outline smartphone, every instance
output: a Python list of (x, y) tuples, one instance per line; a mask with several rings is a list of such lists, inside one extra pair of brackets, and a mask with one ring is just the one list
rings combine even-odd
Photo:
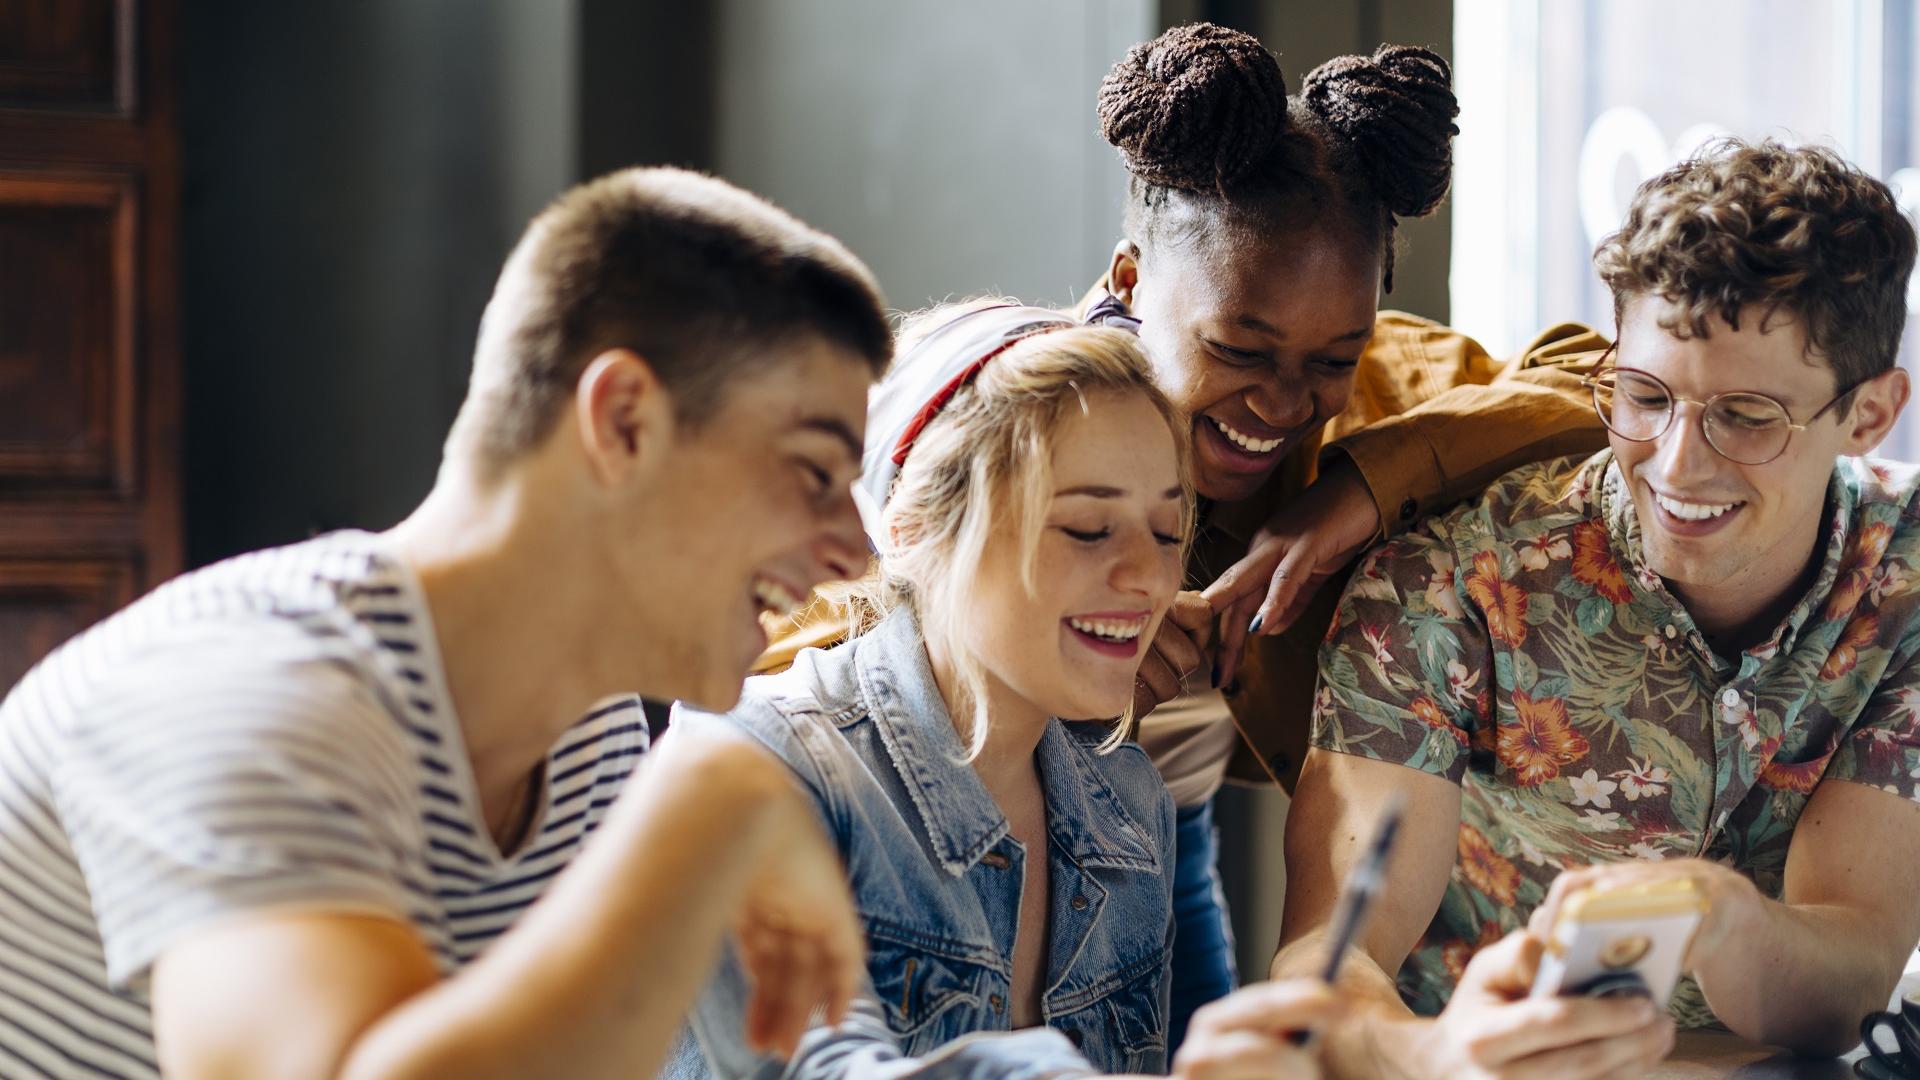
[(1612, 996), (1648, 996), (1664, 1009), (1678, 980), (1689, 943), (1706, 910), (1706, 902), (1690, 880), (1678, 879), (1608, 888), (1588, 888), (1566, 899), (1551, 929), (1531, 993), (1534, 998), (1561, 995)]

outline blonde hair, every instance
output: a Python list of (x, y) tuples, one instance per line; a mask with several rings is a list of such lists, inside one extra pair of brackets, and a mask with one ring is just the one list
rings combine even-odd
[[(1150, 367), (1135, 334), (1105, 327), (1065, 326), (1032, 334), (991, 359), (920, 432), (895, 481), (883, 515), (884, 546), (869, 576), (832, 597), (846, 609), (853, 635), (868, 630), (903, 604), (916, 614), (925, 641), (942, 647), (955, 668), (955, 723), (967, 743), (969, 761), (983, 750), (987, 733), (986, 670), (961, 643), (967, 640), (977, 571), (990, 535), (1011, 534), (1019, 545), (1022, 585), (1034, 591), (1037, 551), (1052, 493), (1052, 439), (1069, 407), (1086, 411), (1088, 397), (1102, 393), (1138, 393), (1154, 405), (1172, 433), (1183, 494), (1180, 532), (1182, 556), (1191, 538), (1194, 500), (1186, 428), (1173, 405), (1151, 380)], [(932, 309), (907, 319), (895, 346), (902, 356), (919, 337), (970, 310), (1000, 301), (986, 300)], [(1117, 745), (1132, 729), (1130, 704), (1107, 745)]]

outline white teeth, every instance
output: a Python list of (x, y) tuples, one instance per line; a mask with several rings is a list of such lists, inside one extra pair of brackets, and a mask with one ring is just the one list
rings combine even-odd
[(1658, 505), (1672, 515), (1683, 520), (1697, 521), (1715, 518), (1735, 508), (1740, 503), (1714, 504), (1702, 504), (1681, 502), (1656, 492), (1655, 498)]
[(753, 582), (753, 596), (762, 609), (777, 614), (784, 614), (799, 606), (800, 598), (776, 581), (758, 576)]
[(1209, 417), (1221, 433), (1234, 443), (1247, 451), (1260, 454), (1269, 453), (1278, 448), (1285, 439), (1260, 440), (1255, 439), (1238, 431), (1216, 418)]
[(1131, 641), (1138, 637), (1143, 630), (1147, 620), (1143, 618), (1125, 621), (1071, 617), (1068, 622), (1074, 629), (1104, 639), (1118, 642)]

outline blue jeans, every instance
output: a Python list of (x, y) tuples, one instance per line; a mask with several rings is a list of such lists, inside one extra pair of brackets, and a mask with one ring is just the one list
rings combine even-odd
[(1218, 846), (1213, 820), (1213, 800), (1177, 810), (1173, 899), (1175, 931), (1173, 943), (1169, 1026), (1167, 1050), (1169, 1061), (1183, 1040), (1191, 1017), (1199, 1008), (1232, 992), (1237, 982), (1232, 934), (1217, 868)]

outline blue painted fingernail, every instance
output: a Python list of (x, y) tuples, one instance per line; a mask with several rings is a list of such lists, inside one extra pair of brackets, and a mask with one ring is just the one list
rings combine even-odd
[(1212, 688), (1217, 689), (1220, 684), (1220, 673), (1219, 668), (1215, 665), (1210, 674), (1210, 684)]
[(1263, 615), (1256, 615), (1249, 625), (1248, 634), (1258, 634), (1263, 624)]

